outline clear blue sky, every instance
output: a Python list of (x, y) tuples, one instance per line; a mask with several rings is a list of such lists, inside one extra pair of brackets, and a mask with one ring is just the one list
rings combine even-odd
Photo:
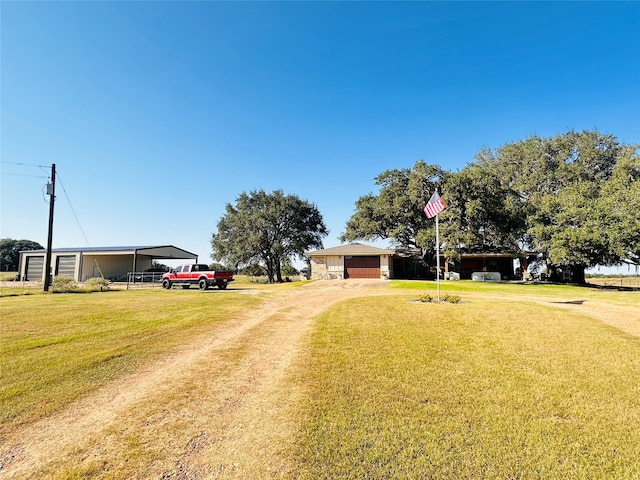
[(623, 143), (640, 143), (640, 3), (636, 2), (374, 2), (1, 2), (1, 236), (47, 243), (48, 204), (42, 192), (52, 163), (56, 163), (60, 181), (57, 190), (53, 247), (148, 245), (174, 244), (210, 262), (210, 238), (227, 205), (242, 192), (279, 189), (317, 204), (330, 231), (324, 247), (336, 246), (358, 197), (377, 190), (373, 178), (386, 169), (411, 167), (419, 158), (454, 171), (463, 168), (483, 146), (493, 148), (534, 135), (549, 136), (572, 130), (595, 129), (617, 136)]

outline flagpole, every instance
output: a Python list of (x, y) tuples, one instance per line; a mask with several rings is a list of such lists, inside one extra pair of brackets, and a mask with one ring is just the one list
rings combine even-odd
[(437, 267), (436, 274), (437, 288), (438, 304), (440, 301), (440, 274), (439, 233), (439, 213), (445, 209), (445, 205), (438, 193), (437, 187), (424, 209), (424, 213), (429, 218), (433, 218), (435, 215), (436, 231), (436, 261)]
[(438, 213), (435, 217), (436, 221), (436, 254), (437, 266), (436, 270), (437, 288), (437, 295), (438, 303), (440, 303), (440, 267), (439, 244), (439, 226)]

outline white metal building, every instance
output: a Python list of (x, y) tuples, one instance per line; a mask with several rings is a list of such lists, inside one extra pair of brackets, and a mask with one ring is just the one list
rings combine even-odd
[[(180, 259), (194, 260), (197, 264), (198, 255), (194, 254), (171, 245), (166, 246), (106, 247), (69, 248), (52, 249), (51, 272), (53, 277), (60, 276), (71, 277), (76, 281), (83, 282), (91, 278), (104, 276), (106, 278), (117, 281), (126, 279), (128, 272), (143, 272), (152, 267), (153, 260)], [(19, 279), (29, 281), (40, 281), (44, 282), (46, 250), (29, 250), (20, 252), (19, 269)]]

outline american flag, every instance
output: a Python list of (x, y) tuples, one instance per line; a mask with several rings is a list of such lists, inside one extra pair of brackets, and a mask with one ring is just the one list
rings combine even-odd
[(443, 201), (438, 194), (436, 190), (423, 210), (428, 218), (433, 218), (438, 214), (445, 209), (445, 205)]

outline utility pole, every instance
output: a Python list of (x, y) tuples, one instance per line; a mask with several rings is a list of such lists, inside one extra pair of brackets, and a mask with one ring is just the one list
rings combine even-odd
[(55, 164), (52, 164), (51, 175), (51, 183), (47, 184), (47, 193), (50, 197), (50, 201), (48, 233), (47, 248), (44, 268), (45, 270), (44, 287), (44, 291), (47, 292), (51, 284), (51, 268), (52, 248), (53, 226), (54, 211), (55, 191), (55, 186), (56, 168)]

